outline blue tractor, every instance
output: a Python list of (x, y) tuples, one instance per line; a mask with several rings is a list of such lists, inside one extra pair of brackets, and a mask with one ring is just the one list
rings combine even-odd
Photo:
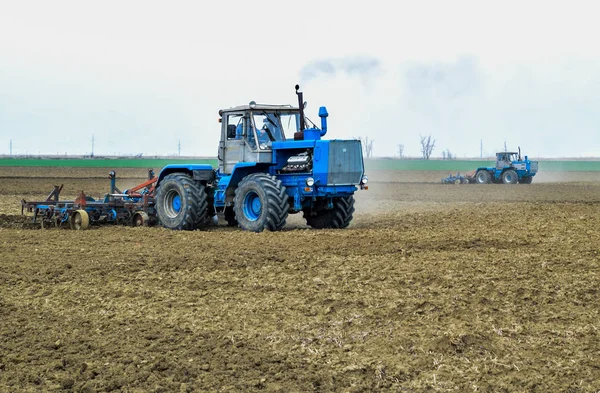
[(166, 165), (158, 176), (155, 200), (157, 217), (163, 227), (178, 230), (192, 230), (212, 224), (221, 214), (229, 226), (238, 226), (245, 230), (259, 232), (264, 230), (277, 231), (283, 228), (289, 214), (302, 212), (307, 224), (314, 228), (346, 228), (353, 219), (355, 190), (368, 188), (364, 168), (361, 142), (357, 140), (322, 140), (327, 131), (327, 111), (325, 107), (319, 107), (320, 128), (305, 117), (303, 95), (296, 84), (298, 106), (257, 104), (253, 100), (249, 104), (219, 111), (221, 127), (221, 136), (218, 149), (218, 169), (205, 164)]
[(526, 155), (523, 161), (521, 157), (520, 147), (518, 152), (500, 152), (496, 153), (496, 167), (480, 167), (475, 170), (474, 182), (480, 184), (496, 183), (509, 184), (531, 184), (533, 178), (538, 171), (538, 162), (529, 160)]

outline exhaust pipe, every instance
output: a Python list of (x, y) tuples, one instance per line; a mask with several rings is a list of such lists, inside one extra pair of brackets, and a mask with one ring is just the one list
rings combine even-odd
[(303, 105), (303, 93), (299, 91), (299, 85), (295, 85), (295, 88), (298, 99), (298, 103), (300, 111), (300, 132), (303, 132), (305, 128), (304, 103)]

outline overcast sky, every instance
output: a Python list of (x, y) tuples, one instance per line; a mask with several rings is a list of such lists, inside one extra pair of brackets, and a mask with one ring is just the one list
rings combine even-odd
[(254, 101), (275, 104), (297, 104), (293, 85), (299, 83), (308, 103), (307, 116), (316, 122), (319, 106), (325, 105), (330, 113), (328, 138), (372, 138), (374, 156), (395, 156), (401, 143), (407, 156), (420, 156), (420, 136), (431, 135), (437, 142), (432, 156), (440, 157), (444, 149), (459, 157), (479, 157), (481, 141), (484, 155), (521, 146), (523, 152), (534, 157), (567, 157), (600, 156), (600, 38), (599, 7), (592, 1), (364, 1), (360, 2), (316, 0), (290, 1), (180, 1), (160, 2), (123, 0), (95, 2), (72, 1), (0, 2), (0, 154), (8, 154), (11, 140), (13, 154), (90, 154), (93, 134), (96, 154), (176, 154), (181, 140), (181, 155), (216, 156), (219, 137), (218, 110)]

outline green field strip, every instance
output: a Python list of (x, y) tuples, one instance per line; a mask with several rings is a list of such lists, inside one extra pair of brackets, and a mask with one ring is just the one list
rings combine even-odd
[[(215, 167), (219, 164), (216, 159), (199, 158), (173, 159), (75, 159), (3, 158), (0, 161), (0, 167), (71, 167), (94, 168), (161, 168), (169, 164), (208, 164)], [(494, 166), (494, 161), (478, 160), (427, 160), (409, 159), (405, 160), (395, 159), (370, 159), (365, 161), (365, 167), (367, 171), (383, 170), (400, 171), (436, 171), (467, 172), (480, 167), (489, 167)], [(560, 172), (564, 171), (583, 172), (591, 172), (600, 171), (600, 161), (572, 161), (550, 160), (539, 160), (539, 172)]]
[(216, 167), (218, 163), (216, 159), (200, 159), (196, 158), (184, 159), (30, 159), (32, 158), (24, 159), (16, 158), (18, 159), (0, 159), (0, 167), (71, 167), (94, 168), (161, 168), (169, 164), (208, 164)]

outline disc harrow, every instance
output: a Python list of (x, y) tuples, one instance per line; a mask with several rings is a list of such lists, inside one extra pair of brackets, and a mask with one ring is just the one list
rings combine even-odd
[(27, 212), (32, 213), (32, 223), (39, 223), (42, 228), (51, 227), (68, 227), (75, 230), (87, 230), (91, 225), (108, 224), (118, 224), (134, 226), (146, 226), (154, 224), (156, 220), (155, 199), (155, 187), (157, 179), (153, 170), (148, 169), (148, 180), (130, 189), (122, 191), (116, 186), (116, 171), (109, 172), (110, 186), (110, 192), (100, 199), (95, 199), (81, 191), (74, 200), (60, 200), (60, 194), (63, 189), (63, 185), (55, 186), (44, 201), (21, 201), (21, 212), (23, 216)]

